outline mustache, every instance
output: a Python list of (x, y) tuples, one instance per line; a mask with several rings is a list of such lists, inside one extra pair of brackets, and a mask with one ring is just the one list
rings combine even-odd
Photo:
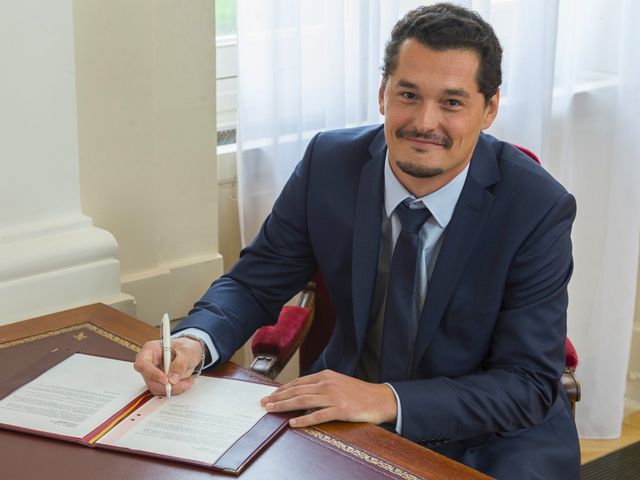
[(450, 138), (446, 136), (437, 134), (436, 132), (430, 130), (425, 132), (421, 132), (416, 129), (410, 131), (401, 129), (397, 131), (397, 136), (401, 138), (413, 139), (421, 139), (436, 143), (445, 147), (446, 148), (450, 148), (452, 143)]

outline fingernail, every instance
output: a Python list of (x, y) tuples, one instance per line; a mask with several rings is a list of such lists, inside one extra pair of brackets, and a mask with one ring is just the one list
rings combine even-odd
[(179, 383), (180, 379), (180, 377), (176, 374), (172, 374), (170, 375), (169, 376), (169, 382), (173, 384), (175, 384)]
[(298, 422), (297, 419), (291, 419), (289, 422), (290, 426), (293, 427), (297, 426)]
[(274, 403), (267, 403), (265, 407), (268, 411), (271, 411), (272, 410), (274, 405), (272, 404)]

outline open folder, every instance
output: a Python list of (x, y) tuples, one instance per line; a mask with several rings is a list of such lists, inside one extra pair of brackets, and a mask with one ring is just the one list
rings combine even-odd
[(230, 379), (200, 376), (187, 392), (170, 398), (153, 396), (147, 389), (139, 374), (135, 372), (131, 362), (84, 354), (57, 351), (20, 372), (0, 388), (0, 427), (84, 444), (89, 446), (112, 449), (173, 460), (238, 474), (286, 425), (290, 415), (267, 414), (258, 401), (275, 390), (275, 386)]

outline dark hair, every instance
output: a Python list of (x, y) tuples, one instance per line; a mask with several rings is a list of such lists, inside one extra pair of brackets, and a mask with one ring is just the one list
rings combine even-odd
[(447, 3), (441, 3), (429, 6), (422, 6), (410, 11), (397, 22), (385, 47), (384, 63), (382, 70), (384, 83), (397, 67), (399, 48), (406, 39), (414, 38), (424, 45), (434, 50), (443, 51), (452, 49), (471, 50), (477, 52), (479, 59), (479, 66), (476, 80), (480, 92), (484, 95), (486, 103), (495, 94), (502, 81), (501, 63), (502, 49), (492, 27), (475, 12), (462, 7)]

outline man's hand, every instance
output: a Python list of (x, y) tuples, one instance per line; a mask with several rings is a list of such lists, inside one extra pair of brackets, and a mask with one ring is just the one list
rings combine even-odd
[(369, 422), (377, 424), (388, 422), (395, 422), (397, 415), (397, 404), (395, 396), (389, 385), (369, 383), (328, 370), (319, 373), (299, 378), (279, 388), (271, 395), (262, 399), (261, 404), (270, 412), (277, 412), (312, 409), (315, 411), (290, 420), (290, 426), (295, 427), (304, 427), (334, 420), (338, 420), (354, 422)]
[(194, 369), (200, 364), (202, 356), (202, 346), (198, 341), (185, 337), (172, 339), (171, 345), (173, 351), (172, 360), (168, 376), (164, 374), (163, 365), (162, 343), (158, 340), (151, 341), (144, 344), (141, 350), (136, 356), (134, 367), (142, 376), (149, 390), (155, 395), (165, 395), (165, 387), (168, 381), (172, 384), (172, 394), (177, 395), (184, 392), (192, 386), (195, 380), (191, 375)]

